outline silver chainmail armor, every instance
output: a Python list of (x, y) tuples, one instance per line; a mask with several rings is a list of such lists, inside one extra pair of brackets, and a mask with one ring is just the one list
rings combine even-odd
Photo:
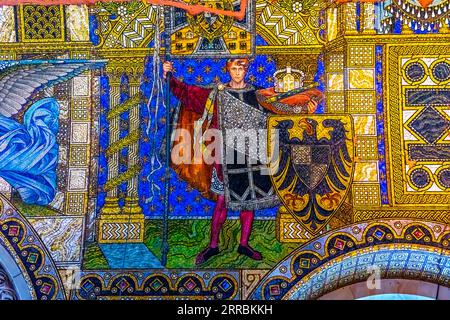
[[(255, 92), (254, 88), (250, 86), (245, 89), (237, 90), (227, 88), (218, 92), (219, 118), (219, 124), (223, 134), (224, 150), (223, 154), (226, 165), (223, 165), (224, 187), (225, 198), (229, 209), (238, 211), (247, 210), (258, 210), (273, 207), (280, 203), (267, 174), (267, 119), (268, 113), (256, 103), (251, 105), (245, 101), (244, 94)], [(236, 161), (240, 156), (242, 162), (230, 164), (230, 157)], [(246, 135), (249, 139), (242, 139), (242, 134)]]

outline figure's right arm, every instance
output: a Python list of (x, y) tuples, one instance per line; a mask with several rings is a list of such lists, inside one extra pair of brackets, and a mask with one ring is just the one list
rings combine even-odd
[[(186, 109), (197, 113), (202, 114), (204, 110), (205, 106), (207, 100), (211, 90), (204, 88), (192, 85), (188, 85), (182, 82), (174, 77), (170, 77), (170, 88), (172, 93), (181, 103)], [(172, 72), (172, 67), (170, 62), (165, 62), (163, 66), (163, 72), (164, 78), (166, 78), (167, 72)]]

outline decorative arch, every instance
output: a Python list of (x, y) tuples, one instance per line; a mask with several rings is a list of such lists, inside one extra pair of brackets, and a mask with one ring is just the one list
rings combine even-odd
[(336, 230), (331, 231), (317, 239), (311, 241), (294, 251), (263, 278), (251, 294), (249, 298), (266, 300), (279, 299), (297, 299), (304, 300), (317, 299), (330, 293), (350, 285), (361, 283), (365, 284), (368, 279), (379, 274), (381, 280), (385, 280), (385, 285), (388, 279), (415, 280), (437, 286), (450, 287), (450, 276), (444, 267), (450, 263), (450, 252), (449, 248), (450, 230), (445, 224), (421, 221), (388, 219), (380, 221), (359, 223)]
[(45, 300), (56, 299), (61, 300), (66, 299), (64, 289), (58, 272), (52, 258), (39, 237), (30, 224), (13, 206), (6, 198), (0, 194), (0, 264), (3, 268), (8, 276), (20, 300)]

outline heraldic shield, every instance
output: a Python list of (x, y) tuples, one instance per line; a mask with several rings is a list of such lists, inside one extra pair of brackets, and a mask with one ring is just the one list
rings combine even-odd
[(345, 199), (353, 178), (354, 162), (353, 122), (350, 115), (325, 115), (270, 116), (268, 120), (268, 154), (270, 161), (270, 171), (272, 183), (283, 205), (304, 228), (314, 234), (318, 233), (329, 221)]
[[(187, 16), (189, 24), (194, 33), (208, 39), (209, 43), (215, 39), (220, 37), (229, 31), (232, 26), (234, 22), (234, 18), (227, 16), (221, 15), (217, 16), (208, 12), (206, 12), (193, 16), (189, 15)], [(202, 5), (206, 7), (217, 9), (233, 11), (233, 5), (232, 1), (228, 0), (218, 0), (214, 1), (208, 0), (191, 0), (190, 3), (192, 5)]]

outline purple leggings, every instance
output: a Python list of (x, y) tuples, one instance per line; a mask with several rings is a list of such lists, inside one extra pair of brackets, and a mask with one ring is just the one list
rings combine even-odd
[[(218, 199), (215, 206), (211, 223), (211, 230), (210, 247), (214, 248), (218, 247), (219, 237), (221, 229), (227, 217), (227, 210), (225, 202), (225, 198), (223, 195), (219, 195)], [(240, 244), (244, 246), (248, 246), (248, 242), (251, 232), (254, 216), (254, 211), (240, 211), (241, 231), (241, 235)]]

